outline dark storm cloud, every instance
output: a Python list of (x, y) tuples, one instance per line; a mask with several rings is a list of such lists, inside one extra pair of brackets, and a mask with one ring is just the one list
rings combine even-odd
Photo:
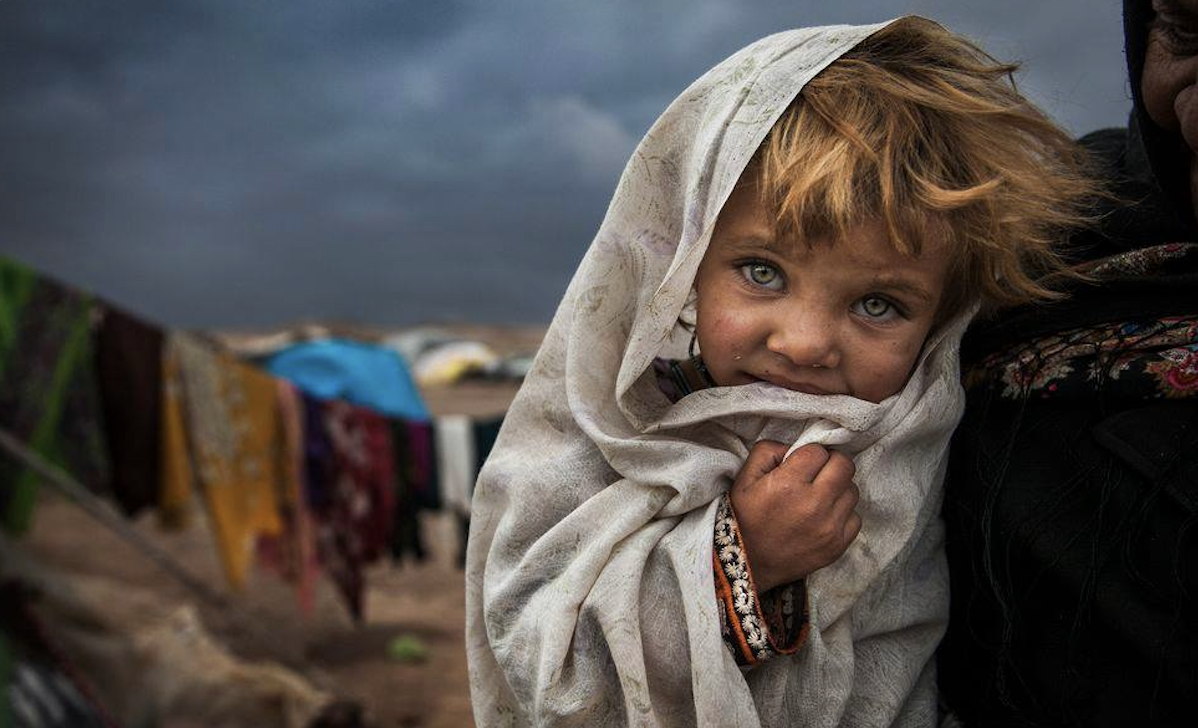
[(1120, 122), (1127, 104), (1123, 88), (1117, 2), (838, 2), (619, 2), (336, 0), (255, 0), (91, 1), (0, 0), (0, 249), (168, 323), (185, 326), (274, 324), (307, 317), (395, 324), (441, 318), (546, 321), (597, 225), (618, 175), (636, 141), (669, 100), (708, 67), (757, 36), (795, 25), (869, 21), (919, 11), (977, 38), (998, 55), (1025, 59), (1024, 87), (1076, 132)]

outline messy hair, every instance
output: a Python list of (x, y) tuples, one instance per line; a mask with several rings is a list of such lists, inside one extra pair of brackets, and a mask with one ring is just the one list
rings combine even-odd
[(979, 297), (986, 310), (1061, 296), (1044, 283), (1046, 277), (1066, 270), (1058, 248), (1070, 229), (1087, 223), (1086, 206), (1099, 191), (1088, 174), (1085, 154), (1065, 132), (1017, 91), (1012, 77), (1017, 65), (1000, 63), (973, 44), (926, 19), (907, 16), (867, 38), (808, 82), (768, 135), (755, 160), (761, 194), (776, 213), (776, 234), (804, 241), (845, 239), (850, 229), (867, 218), (880, 221), (897, 251), (917, 256), (926, 240), (945, 240), (950, 246), (952, 262), (940, 310), (943, 319)]

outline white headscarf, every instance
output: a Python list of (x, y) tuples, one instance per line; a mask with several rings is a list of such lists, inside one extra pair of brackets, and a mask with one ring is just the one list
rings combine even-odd
[[(905, 389), (877, 405), (845, 396), (811, 396), (762, 383), (702, 390), (672, 405), (659, 389), (651, 363), (656, 356), (681, 356), (688, 338), (678, 325), (719, 212), (755, 151), (806, 81), (884, 24), (800, 29), (767, 37), (740, 51), (704, 75), (672, 103), (644, 138), (626, 167), (602, 225), (564, 296), (538, 357), (508, 416), (475, 490), (467, 565), (467, 642), (475, 715), (479, 726), (737, 725), (741, 726), (930, 725), (936, 716), (932, 655), (947, 619), (947, 581), (938, 503), (948, 440), (964, 399), (958, 381), (958, 346), (968, 313), (934, 333)], [(742, 673), (722, 642), (712, 572), (714, 510), (758, 438), (831, 445), (855, 458), (863, 530), (842, 558), (808, 577), (812, 630), (802, 649)]]

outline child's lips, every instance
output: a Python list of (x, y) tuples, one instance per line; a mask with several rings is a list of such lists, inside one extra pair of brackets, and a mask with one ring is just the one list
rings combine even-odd
[(763, 381), (776, 386), (790, 390), (812, 395), (830, 395), (836, 393), (810, 383), (792, 380), (772, 373), (767, 373), (757, 378)]

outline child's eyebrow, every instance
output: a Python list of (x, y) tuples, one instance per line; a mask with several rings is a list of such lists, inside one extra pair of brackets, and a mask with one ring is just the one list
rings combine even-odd
[(929, 303), (934, 303), (937, 297), (924, 287), (912, 280), (895, 274), (883, 273), (876, 276), (870, 285), (890, 291), (904, 293)]
[(777, 243), (772, 237), (763, 235), (746, 234), (738, 237), (726, 240), (723, 244), (730, 249), (738, 251), (751, 251), (762, 250), (779, 253), (783, 252), (779, 247)]

